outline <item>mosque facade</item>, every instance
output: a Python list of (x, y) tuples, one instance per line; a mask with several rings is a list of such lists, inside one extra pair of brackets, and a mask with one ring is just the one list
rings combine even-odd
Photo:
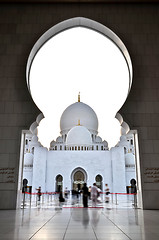
[(98, 119), (96, 114), (92, 108), (86, 104), (80, 101), (78, 97), (78, 102), (74, 103), (66, 108), (61, 117), (60, 122), (60, 126), (61, 130), (60, 135), (56, 140), (51, 142), (49, 150), (41, 145), (38, 141), (37, 135), (27, 134), (25, 141), (24, 159), (23, 178), (28, 180), (28, 186), (32, 186), (32, 192), (35, 192), (38, 187), (41, 186), (42, 192), (54, 192), (68, 188), (68, 190), (80, 190), (85, 181), (89, 187), (95, 182), (99, 188), (103, 191), (106, 183), (108, 184), (111, 192), (122, 193), (128, 192), (130, 181), (132, 178), (136, 179), (135, 162), (135, 153), (133, 135), (129, 133), (121, 136), (120, 140), (116, 146), (110, 149), (109, 149), (107, 141), (103, 140), (98, 134)]

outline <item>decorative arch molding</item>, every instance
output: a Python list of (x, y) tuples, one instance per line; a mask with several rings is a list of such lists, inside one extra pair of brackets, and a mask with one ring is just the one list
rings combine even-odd
[(37, 41), (33, 47), (28, 58), (26, 70), (26, 78), (29, 91), (31, 95), (31, 92), (29, 78), (31, 66), (34, 59), (37, 53), (42, 46), (51, 38), (61, 32), (68, 29), (76, 27), (84, 27), (96, 31), (101, 34), (110, 39), (119, 49), (122, 53), (126, 61), (128, 67), (129, 75), (129, 87), (127, 95), (128, 95), (132, 84), (132, 65), (130, 57), (127, 49), (124, 44), (121, 40), (115, 33), (105, 26), (97, 22), (87, 18), (81, 17), (76, 17), (64, 21), (57, 24), (44, 33)]
[(100, 173), (96, 174), (95, 179), (96, 181), (97, 176), (101, 177), (101, 181), (103, 181), (104, 178), (103, 178), (102, 174), (98, 174)]
[(122, 115), (119, 113), (117, 113), (115, 117), (119, 122), (121, 127), (121, 135), (123, 135), (127, 134), (130, 130), (130, 128), (128, 124), (124, 121)]
[(43, 113), (40, 113), (37, 117), (35, 122), (32, 123), (29, 129), (29, 130), (32, 134), (37, 135), (37, 127), (38, 127), (40, 122), (44, 117)]
[(75, 181), (74, 180), (74, 175), (77, 171), (81, 171), (84, 175), (84, 181), (87, 182), (87, 175), (86, 171), (82, 168), (80, 167), (78, 167), (74, 169), (71, 174), (71, 182)]

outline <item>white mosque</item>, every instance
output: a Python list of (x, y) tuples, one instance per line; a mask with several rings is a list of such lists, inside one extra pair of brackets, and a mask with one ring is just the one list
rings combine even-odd
[(28, 186), (32, 186), (32, 192), (35, 192), (38, 187), (41, 186), (42, 192), (54, 192), (65, 189), (66, 186), (70, 190), (80, 190), (85, 181), (89, 187), (95, 182), (100, 189), (104, 190), (105, 183), (108, 183), (111, 192), (122, 193), (127, 192), (130, 185), (130, 181), (132, 178), (136, 179), (134, 145), (133, 134), (128, 134), (122, 135), (117, 145), (109, 150), (107, 142), (102, 140), (102, 139), (98, 134), (98, 119), (96, 114), (92, 108), (86, 104), (80, 101), (80, 95), (77, 102), (67, 107), (61, 116), (60, 125), (61, 130), (60, 135), (56, 140), (50, 143), (50, 149), (44, 148), (38, 141), (37, 135), (29, 134), (26, 135), (24, 156), (24, 160), (23, 179), (28, 179)]

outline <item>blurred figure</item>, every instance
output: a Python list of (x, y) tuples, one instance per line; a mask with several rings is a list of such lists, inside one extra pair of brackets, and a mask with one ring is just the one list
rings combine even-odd
[(108, 203), (109, 203), (109, 196), (110, 192), (109, 189), (108, 184), (105, 184), (106, 189), (105, 190), (106, 197), (105, 202)]
[(96, 183), (93, 183), (93, 186), (91, 188), (91, 195), (92, 203), (92, 207), (96, 207), (97, 201), (98, 192), (98, 188), (96, 187)]
[(98, 193), (97, 194), (97, 202), (100, 203), (102, 202), (101, 197), (100, 193), (101, 195), (101, 189), (99, 188), (97, 188)]
[(39, 192), (37, 192), (38, 198), (39, 203), (40, 202), (41, 194), (42, 196), (41, 191), (41, 187), (39, 186), (39, 188), (35, 189)]
[(66, 200), (68, 197), (68, 190), (66, 186), (64, 193)]
[(84, 208), (87, 208), (88, 206), (88, 197), (89, 193), (88, 192), (88, 188), (86, 183), (84, 183), (84, 185), (82, 189), (83, 197), (83, 204)]
[(64, 199), (62, 191), (60, 191), (59, 196), (59, 200), (60, 204), (61, 202), (65, 202), (65, 199)]
[(91, 187), (90, 185), (88, 189), (89, 199), (91, 199)]

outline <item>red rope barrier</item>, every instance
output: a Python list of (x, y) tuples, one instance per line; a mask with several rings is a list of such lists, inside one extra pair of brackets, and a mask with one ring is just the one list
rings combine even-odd
[[(45, 192), (41, 193), (33, 193), (25, 192), (25, 194), (36, 195), (46, 195), (44, 194), (48, 195), (52, 195), (59, 194), (58, 192), (47, 192), (43, 193)], [(137, 195), (137, 193), (109, 193), (112, 194), (125, 195)], [(105, 192), (100, 192), (100, 194), (105, 194)]]

